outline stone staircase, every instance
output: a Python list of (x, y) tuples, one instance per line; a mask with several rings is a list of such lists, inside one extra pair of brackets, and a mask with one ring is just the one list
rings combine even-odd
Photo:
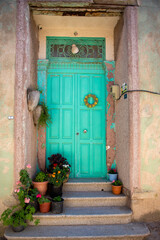
[(86, 240), (90, 239), (99, 240), (115, 240), (119, 239), (128, 240), (140, 240), (149, 235), (149, 229), (142, 223), (132, 223), (132, 211), (127, 206), (127, 197), (123, 194), (115, 196), (111, 192), (111, 184), (102, 179), (74, 179), (64, 184), (63, 190), (64, 206), (64, 213), (55, 215), (50, 212), (46, 214), (38, 213), (34, 214), (34, 219), (40, 218), (40, 222), (39, 226), (29, 225), (23, 232), (17, 233), (13, 232), (9, 227), (5, 233), (5, 237), (9, 240), (39, 240), (37, 239), (57, 240), (68, 239), (66, 240), (80, 239)]

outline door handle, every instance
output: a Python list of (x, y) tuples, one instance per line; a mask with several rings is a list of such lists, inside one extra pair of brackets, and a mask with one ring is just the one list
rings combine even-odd
[(77, 135), (79, 135), (78, 131), (76, 134)]
[(86, 128), (84, 131), (83, 129), (83, 133), (87, 133), (87, 132)]

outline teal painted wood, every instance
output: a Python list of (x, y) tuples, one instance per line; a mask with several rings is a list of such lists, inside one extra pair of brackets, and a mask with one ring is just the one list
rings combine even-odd
[[(77, 74), (77, 104), (76, 108), (77, 112), (76, 117), (77, 117), (76, 122), (76, 132), (80, 133), (76, 137), (76, 144), (77, 150), (76, 148), (77, 155), (76, 157), (75, 176), (84, 178), (89, 177), (106, 177), (106, 163), (105, 148), (106, 144), (105, 133), (105, 81), (104, 74), (94, 74), (93, 75), (91, 71), (89, 74)], [(93, 108), (89, 108), (84, 104), (84, 100), (85, 96), (89, 94), (89, 93), (94, 94), (98, 97), (98, 104)]]
[[(75, 122), (74, 107), (75, 109), (74, 94), (74, 90), (75, 78), (74, 74), (70, 73), (63, 74), (59, 72), (53, 71), (52, 73), (48, 73), (47, 84), (47, 104), (49, 108), (51, 115), (52, 119), (52, 123), (47, 129), (47, 159), (51, 154), (61, 153), (68, 160), (72, 167), (71, 171), (71, 177), (74, 177), (74, 172), (72, 169), (74, 169), (75, 141), (75, 133), (74, 128)], [(47, 163), (48, 166), (48, 160)]]
[[(52, 117), (52, 123), (47, 130), (47, 157), (55, 153), (61, 153), (69, 161), (72, 166), (71, 173), (71, 177), (106, 177), (106, 152), (105, 147), (106, 143), (105, 136), (105, 101), (106, 97), (105, 90), (106, 90), (104, 72), (102, 64), (93, 64), (87, 67), (83, 64), (79, 64), (77, 68), (75, 68), (75, 63), (70, 64), (68, 69), (69, 64), (65, 69), (62, 62), (62, 68), (60, 68), (60, 63), (55, 67), (51, 63), (48, 68), (47, 87), (47, 104), (50, 110)], [(84, 97), (90, 93), (95, 94), (99, 100), (98, 105), (90, 110), (84, 103)], [(87, 129), (87, 133), (83, 132)]]

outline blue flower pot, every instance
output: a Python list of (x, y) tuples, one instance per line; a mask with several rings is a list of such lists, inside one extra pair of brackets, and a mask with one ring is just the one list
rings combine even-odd
[(109, 181), (112, 181), (110, 182), (115, 181), (117, 180), (117, 178), (118, 174), (108, 174), (109, 176)]

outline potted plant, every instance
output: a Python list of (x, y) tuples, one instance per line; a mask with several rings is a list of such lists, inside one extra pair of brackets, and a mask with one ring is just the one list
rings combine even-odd
[(32, 180), (33, 186), (33, 187), (38, 189), (38, 190), (41, 195), (45, 195), (47, 191), (48, 179), (48, 175), (45, 173), (41, 171), (38, 173), (37, 174), (35, 178), (33, 182)]
[(38, 128), (43, 127), (47, 125), (47, 127), (50, 122), (51, 124), (51, 114), (50, 116), (48, 108), (44, 102), (42, 102), (37, 106), (41, 106), (41, 114), (38, 121)]
[(52, 173), (49, 173), (48, 176), (49, 181), (48, 188), (48, 193), (52, 198), (58, 196), (62, 196), (62, 192), (63, 182), (66, 178), (66, 172), (64, 168), (60, 169), (57, 164), (57, 166), (52, 169)]
[(48, 159), (50, 163), (48, 170), (48, 172), (52, 173), (53, 168), (57, 167), (57, 165), (60, 169), (64, 169), (66, 173), (66, 179), (65, 177), (64, 182), (67, 182), (69, 178), (70, 170), (71, 165), (68, 162), (66, 158), (65, 158), (60, 154), (52, 154), (54, 155), (50, 155), (52, 156), (48, 158)]
[[(25, 169), (21, 169), (19, 173), (20, 177), (20, 180), (16, 183), (17, 187), (14, 191), (16, 195), (15, 195), (18, 199), (16, 200), (19, 200), (19, 204), (15, 206), (12, 206), (12, 208), (9, 208), (4, 211), (1, 216), (0, 221), (2, 221), (5, 226), (11, 225), (14, 231), (22, 231), (27, 225), (27, 221), (33, 221), (33, 216), (32, 216), (35, 212), (35, 207), (30, 203), (33, 203), (36, 199), (37, 189), (33, 189), (32, 186), (32, 181), (30, 177), (27, 169), (31, 168), (31, 164), (28, 164)], [(39, 222), (39, 219), (38, 219), (34, 222), (36, 226)]]
[(39, 192), (38, 191), (36, 188), (34, 190), (32, 184), (32, 180), (29, 176), (27, 169), (28, 168), (32, 168), (31, 167), (30, 165), (27, 165), (27, 168), (23, 169), (21, 170), (19, 174), (20, 174), (20, 179), (17, 183), (17, 187), (14, 192), (15, 192), (17, 196), (21, 206), (22, 207), (24, 208), (25, 207), (28, 205), (35, 207), (35, 211), (39, 210), (38, 209), (37, 197), (36, 199), (36, 197)]
[(51, 208), (52, 213), (57, 214), (59, 214), (63, 212), (63, 203), (64, 199), (62, 198), (60, 197), (62, 196), (58, 196), (56, 197), (55, 197), (52, 199)]
[(40, 212), (42, 213), (46, 213), (50, 211), (51, 202), (48, 198), (43, 196), (44, 195), (38, 194), (37, 196), (40, 208)]
[(64, 170), (66, 173), (66, 177), (63, 182), (64, 183), (68, 182), (70, 173), (70, 165), (66, 164), (67, 165), (63, 165), (64, 169)]
[(113, 168), (111, 168), (110, 170), (109, 168), (108, 174), (109, 178), (109, 182), (110, 180), (111, 182), (117, 180), (117, 175), (118, 177), (117, 170)]
[(117, 181), (113, 181), (112, 184), (112, 193), (116, 195), (119, 195), (121, 193), (122, 189), (122, 182), (119, 180), (115, 180)]
[[(4, 211), (1, 216), (0, 221), (2, 221), (4, 226), (8, 226), (10, 225), (12, 227), (13, 231), (18, 232), (23, 231), (24, 229), (27, 225), (27, 221), (33, 221), (33, 216), (32, 216), (35, 212), (35, 208), (31, 206), (27, 206), (26, 208), (21, 208), (15, 211), (16, 210), (14, 209), (19, 207), (19, 205), (15, 206), (11, 207), (13, 208), (9, 208)], [(39, 219), (38, 219), (33, 223), (36, 225), (38, 225), (39, 221)]]

